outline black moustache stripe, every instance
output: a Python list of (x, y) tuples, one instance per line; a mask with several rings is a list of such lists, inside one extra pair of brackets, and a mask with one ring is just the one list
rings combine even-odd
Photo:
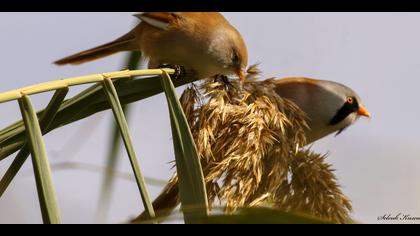
[(353, 103), (349, 103), (347, 102), (340, 108), (336, 114), (332, 119), (329, 124), (330, 125), (335, 125), (339, 123), (345, 119), (351, 114), (359, 109), (359, 105), (356, 99), (354, 97), (353, 99)]

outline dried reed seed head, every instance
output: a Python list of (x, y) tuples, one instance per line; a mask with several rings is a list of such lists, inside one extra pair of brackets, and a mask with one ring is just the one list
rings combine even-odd
[(310, 150), (303, 150), (295, 154), (289, 155), (290, 165), (290, 179), (281, 186), (277, 194), (281, 196), (280, 201), (274, 201), (277, 206), (283, 209), (294, 211), (301, 211), (328, 220), (339, 223), (345, 223), (350, 219), (349, 215), (352, 210), (351, 202), (342, 192), (333, 173), (333, 170), (329, 164), (325, 163), (326, 156), (311, 152)]
[[(247, 73), (251, 79), (244, 83), (244, 90), (240, 92), (238, 81), (230, 81), (225, 77), (221, 76), (205, 80), (199, 87), (193, 86), (186, 89), (181, 97), (181, 101), (193, 134), (201, 160), (207, 188), (210, 206), (217, 200), (225, 205), (226, 212), (231, 212), (240, 207), (261, 205), (270, 202), (277, 207), (290, 211), (300, 211), (333, 221), (341, 223), (348, 219), (351, 208), (350, 201), (342, 194), (332, 170), (329, 165), (324, 163), (326, 157), (307, 151), (297, 150), (305, 145), (305, 130), (309, 128), (306, 122), (307, 118), (304, 112), (292, 102), (279, 96), (274, 90), (274, 84), (272, 79), (261, 81), (254, 80), (261, 74), (257, 66), (251, 66)], [(172, 184), (176, 182), (174, 177)], [(201, 100), (206, 101), (198, 104)]]

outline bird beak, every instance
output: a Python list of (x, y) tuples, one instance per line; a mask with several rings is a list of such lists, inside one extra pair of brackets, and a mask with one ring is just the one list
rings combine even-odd
[(364, 116), (368, 118), (371, 118), (371, 114), (370, 113), (365, 107), (362, 106), (361, 105), (357, 111), (357, 114), (361, 116)]
[(245, 73), (243, 69), (241, 68), (237, 69), (237, 72), (236, 72), (240, 80), (240, 82), (243, 82), (245, 79)]

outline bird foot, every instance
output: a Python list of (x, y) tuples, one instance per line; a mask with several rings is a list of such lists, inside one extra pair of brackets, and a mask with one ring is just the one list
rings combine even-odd
[(175, 71), (175, 73), (171, 75), (171, 77), (173, 81), (177, 81), (181, 80), (186, 77), (187, 73), (186, 74), (186, 70), (183, 66), (171, 64), (162, 64), (158, 67), (161, 68), (167, 68), (174, 69)]

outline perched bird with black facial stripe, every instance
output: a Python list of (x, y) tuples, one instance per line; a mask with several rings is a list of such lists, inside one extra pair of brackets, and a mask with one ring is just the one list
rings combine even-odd
[(307, 114), (309, 129), (306, 134), (307, 142), (309, 144), (330, 134), (335, 133), (339, 134), (344, 130), (355, 122), (360, 116), (368, 117), (372, 116), (365, 107), (359, 95), (350, 88), (342, 84), (332, 81), (318, 80), (307, 78), (287, 78), (285, 79), (279, 79), (274, 81), (276, 85), (275, 90), (281, 97), (288, 98), (294, 102)]
[(175, 66), (181, 66), (188, 72), (192, 72), (195, 78), (201, 79), (217, 75), (237, 75), (243, 81), (245, 78), (245, 71), (248, 61), (248, 54), (246, 45), (240, 33), (224, 18), (222, 14), (215, 12), (148, 12), (134, 15), (142, 21), (132, 30), (121, 37), (109, 43), (78, 53), (56, 61), (55, 64), (60, 65), (72, 64), (75, 65), (80, 64), (101, 58), (123, 51), (140, 51), (149, 59), (149, 68), (157, 68), (170, 65)]

